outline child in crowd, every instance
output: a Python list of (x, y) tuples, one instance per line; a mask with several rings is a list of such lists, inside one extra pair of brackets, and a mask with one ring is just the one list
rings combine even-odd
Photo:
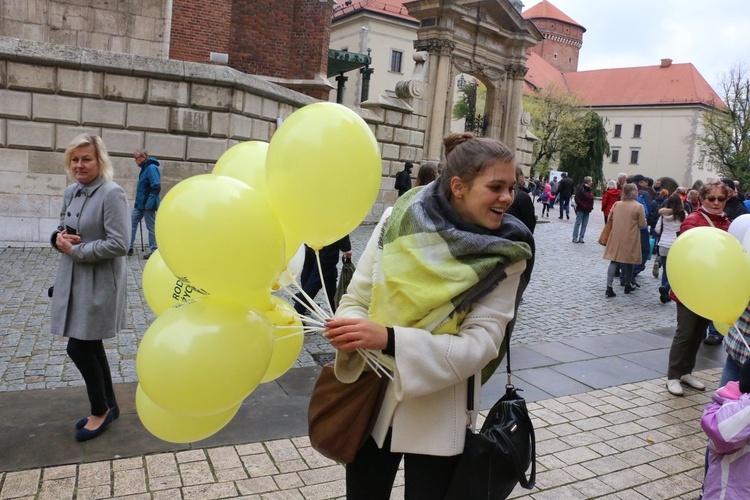
[(726, 500), (745, 500), (750, 499), (750, 362), (746, 361), (741, 367), (738, 381), (730, 381), (713, 395), (712, 402), (707, 406), (701, 419), (701, 426), (709, 438), (708, 451), (708, 468), (704, 482), (703, 500), (721, 499)]
[(550, 184), (545, 184), (544, 189), (539, 197), (539, 201), (543, 204), (542, 213), (542, 217), (545, 216), (545, 210), (548, 218), (549, 216), (550, 209), (554, 207), (554, 203), (555, 197), (552, 193)]

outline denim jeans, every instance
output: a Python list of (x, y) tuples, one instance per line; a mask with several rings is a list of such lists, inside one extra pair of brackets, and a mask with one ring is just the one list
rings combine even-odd
[(570, 197), (565, 198), (561, 197), (559, 198), (559, 202), (560, 218), (564, 217), (562, 216), (564, 211), (566, 215), (569, 219), (570, 203)]
[[(585, 212), (579, 209), (576, 213), (576, 219), (574, 224), (573, 235), (573, 241), (583, 241), (587, 226), (590, 212)], [(579, 227), (580, 229), (580, 235), (579, 232)]]
[(734, 361), (728, 354), (726, 360), (719, 383), (719, 387), (723, 387), (730, 381), (738, 381), (739, 379), (741, 366)]
[(133, 250), (137, 231), (141, 220), (141, 219), (145, 218), (148, 235), (149, 249), (152, 254), (157, 248), (155, 233), (155, 228), (156, 210), (143, 210), (135, 208), (132, 213), (132, 225), (131, 240), (129, 248)]

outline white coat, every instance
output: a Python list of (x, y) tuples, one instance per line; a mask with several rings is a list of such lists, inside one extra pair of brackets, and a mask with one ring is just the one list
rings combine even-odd
[[(394, 382), (390, 383), (372, 435), (378, 445), (382, 448), (389, 426), (393, 429), (391, 451), (438, 456), (453, 456), (463, 452), (467, 419), (467, 379), (475, 374), (475, 408), (479, 408), (481, 369), (497, 356), (503, 342), (507, 324), (513, 319), (517, 292), (527, 261), (521, 261), (506, 268), (507, 278), (501, 281), (495, 289), (473, 305), (461, 324), (457, 335), (444, 334), (434, 335), (427, 329), (410, 328), (394, 325), (395, 337), (395, 358)], [(359, 261), (352, 281), (336, 312), (336, 316), (366, 318), (372, 292), (373, 274), (378, 272), (375, 263), (381, 261), (375, 255), (383, 250), (377, 247), (382, 225), (391, 211), (386, 211), (368, 243)], [(337, 352), (335, 370), (338, 380), (347, 383), (356, 381), (366, 365), (364, 360), (358, 353), (348, 354)]]

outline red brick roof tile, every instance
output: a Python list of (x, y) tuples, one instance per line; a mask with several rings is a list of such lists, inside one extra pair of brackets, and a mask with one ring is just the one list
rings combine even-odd
[(403, 19), (417, 23), (417, 19), (409, 15), (407, 8), (403, 5), (407, 0), (352, 0), (347, 6), (344, 0), (336, 0), (336, 4), (334, 7), (333, 20), (350, 15), (358, 11), (364, 10), (392, 17)]
[(583, 96), (588, 105), (599, 106), (690, 104), (700, 103), (723, 107), (723, 103), (721, 99), (691, 63), (674, 64), (670, 62), (665, 68), (660, 65), (625, 68), (617, 68), (565, 73), (564, 77), (570, 90)]

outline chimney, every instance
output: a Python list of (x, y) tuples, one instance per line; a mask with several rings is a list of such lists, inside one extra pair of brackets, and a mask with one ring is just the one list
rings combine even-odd
[(670, 67), (673, 61), (672, 59), (668, 58), (662, 58), (661, 61), (660, 67), (662, 68), (666, 68)]

